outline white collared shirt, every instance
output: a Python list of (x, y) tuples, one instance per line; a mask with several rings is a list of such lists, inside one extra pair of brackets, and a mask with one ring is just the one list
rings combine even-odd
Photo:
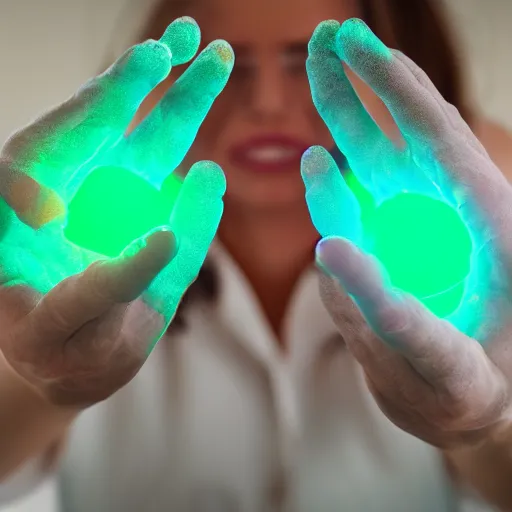
[(111, 398), (83, 413), (73, 428), (66, 453), (54, 482), (61, 512), (420, 512), (492, 511), (488, 506), (463, 503), (452, 486), (438, 451), (395, 427), (378, 409), (364, 383), (361, 370), (344, 346), (319, 297), (316, 271), (310, 268), (298, 283), (287, 313), (284, 335), (288, 353), (283, 355), (250, 287), (242, 273), (218, 245), (211, 250), (222, 290), (214, 305), (193, 304), (187, 312), (187, 325), (182, 333), (163, 339), (135, 379)]

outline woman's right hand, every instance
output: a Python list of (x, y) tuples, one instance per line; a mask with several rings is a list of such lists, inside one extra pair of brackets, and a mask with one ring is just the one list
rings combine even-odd
[(119, 257), (107, 259), (70, 243), (63, 234), (67, 204), (90, 171), (100, 166), (116, 164), (137, 171), (144, 170), (146, 180), (158, 187), (183, 159), (212, 103), (225, 86), (233, 65), (233, 55), (228, 43), (216, 41), (203, 51), (168, 92), (152, 113), (128, 136), (127, 129), (144, 98), (168, 76), (172, 66), (190, 61), (199, 48), (200, 32), (193, 19), (183, 18), (172, 23), (160, 41), (148, 41), (132, 48), (103, 74), (91, 80), (72, 98), (12, 137), (3, 149), (0, 160), (0, 194), (10, 208), (10, 216), (0, 243), (0, 350), (10, 367), (37, 392), (54, 405), (80, 409), (107, 398), (133, 378), (171, 321), (182, 296), (199, 271), (218, 226), (222, 213), (225, 182), (221, 168), (210, 162), (198, 163), (191, 169), (182, 185), (168, 225), (151, 231), (145, 238), (134, 242)]

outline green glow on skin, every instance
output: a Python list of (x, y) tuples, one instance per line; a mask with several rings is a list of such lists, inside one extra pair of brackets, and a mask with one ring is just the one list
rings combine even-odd
[(152, 340), (151, 348), (156, 344), (172, 319), (184, 293), (197, 276), (216, 233), (222, 214), (226, 183), (222, 169), (212, 162), (199, 162), (182, 172), (187, 175), (182, 181), (178, 171), (210, 107), (226, 85), (234, 64), (234, 53), (225, 41), (213, 41), (196, 57), (146, 118), (131, 133), (127, 130), (141, 104), (150, 92), (169, 75), (171, 68), (192, 58), (198, 50), (201, 30), (193, 20), (184, 17), (171, 24), (160, 41), (149, 40), (132, 48), (103, 74), (90, 80), (69, 103), (78, 110), (61, 116), (52, 111), (23, 138), (24, 149), (11, 164), (57, 195), (65, 206), (67, 217), (50, 219), (37, 230), (24, 223), (0, 202), (0, 276), (4, 282), (19, 280), (44, 295), (63, 280), (83, 271), (92, 263), (137, 249), (143, 244), (147, 234), (162, 226), (174, 233), (178, 249), (172, 260), (156, 277), (140, 298), (163, 319), (161, 332)]
[(164, 194), (135, 174), (121, 167), (99, 167), (89, 174), (68, 206), (67, 222), (64, 232), (67, 239), (78, 246), (109, 257), (116, 257), (133, 241), (145, 235), (156, 227), (168, 225), (173, 205), (179, 193), (181, 183), (178, 178), (174, 178)]
[(9, 228), (9, 225), (12, 219), (12, 212), (7, 204), (4, 200), (0, 198), (0, 240), (6, 234)]
[(375, 201), (373, 197), (366, 188), (362, 186), (353, 172), (348, 172), (345, 176), (345, 181), (360, 205), (361, 211), (360, 215), (363, 223), (368, 217), (373, 215), (376, 207)]
[(364, 248), (376, 257), (386, 270), (392, 286), (409, 293), (417, 298), (436, 315), (443, 318), (454, 312), (461, 302), (465, 288), (464, 281), (469, 274), (472, 244), (468, 230), (455, 209), (441, 201), (417, 194), (403, 193), (385, 201), (376, 208), (372, 216), (364, 223), (365, 239)]
[(348, 172), (345, 177), (345, 181), (360, 205), (363, 235), (361, 244), (364, 250), (376, 257), (386, 272), (391, 286), (411, 294), (419, 300), (438, 317), (445, 318), (455, 312), (461, 303), (466, 287), (466, 281), (471, 269), (471, 258), (473, 246), (469, 231), (456, 210), (444, 201), (416, 193), (398, 193), (377, 205), (372, 195), (361, 184), (353, 172)]
[[(435, 114), (430, 118), (422, 109), (421, 94), (415, 102), (407, 91), (417, 78), (395, 52), (388, 49), (361, 20), (347, 20), (342, 25), (332, 20), (319, 24), (311, 38), (306, 66), (314, 104), (351, 169), (350, 173), (342, 175), (334, 160), (325, 149), (313, 147), (304, 155), (302, 172), (306, 190), (306, 199), (313, 223), (321, 236), (345, 238), (381, 263), (385, 285), (413, 295), (435, 314), (445, 319), (465, 334), (483, 343), (495, 323), (491, 320), (503, 314), (498, 292), (489, 286), (502, 271), (496, 263), (488, 230), (483, 229), (481, 214), (467, 195), (466, 187), (455, 184), (458, 180), (453, 163), (444, 150), (446, 141), (437, 136)], [(346, 72), (348, 67), (379, 96), (393, 117), (403, 137), (403, 144), (390, 140), (366, 109)]]

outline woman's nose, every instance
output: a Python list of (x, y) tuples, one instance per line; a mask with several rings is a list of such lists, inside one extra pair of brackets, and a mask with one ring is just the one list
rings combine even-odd
[(252, 114), (261, 118), (277, 118), (281, 117), (285, 114), (287, 105), (284, 72), (278, 65), (267, 64), (258, 66), (251, 89), (250, 108)]

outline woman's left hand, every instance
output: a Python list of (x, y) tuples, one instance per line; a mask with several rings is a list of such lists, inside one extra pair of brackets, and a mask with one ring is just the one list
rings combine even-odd
[[(463, 301), (455, 313), (441, 320), (411, 295), (392, 287), (375, 258), (366, 252), (362, 242), (364, 229), (358, 204), (329, 154), (321, 148), (313, 148), (304, 155), (302, 171), (306, 188), (306, 197), (313, 221), (323, 237), (317, 248), (317, 261), (325, 275), (322, 279), (323, 298), (349, 349), (363, 368), (369, 388), (384, 413), (400, 428), (436, 446), (449, 449), (481, 443), (492, 433), (511, 425), (512, 339), (512, 189), (456, 109), (445, 101), (424, 72), (400, 52), (387, 49), (360, 20), (349, 20), (341, 26), (335, 22), (325, 22), (318, 27), (311, 41), (307, 66), (315, 104), (352, 170), (379, 202), (407, 190), (438, 199), (456, 209), (472, 236), (471, 268)], [(406, 147), (397, 147), (384, 136), (362, 105), (344, 71), (342, 60), (370, 86), (389, 109), (402, 133)]]

